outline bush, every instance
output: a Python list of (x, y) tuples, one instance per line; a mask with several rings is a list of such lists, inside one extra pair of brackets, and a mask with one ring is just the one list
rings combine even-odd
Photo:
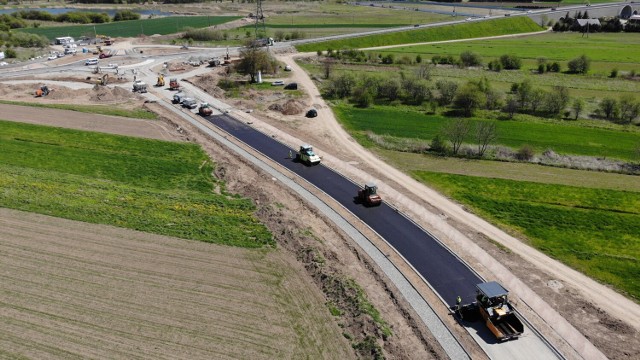
[(462, 66), (467, 67), (481, 66), (482, 65), (482, 61), (481, 57), (477, 54), (470, 51), (465, 51), (460, 54), (460, 62)]
[(502, 66), (505, 70), (516, 70), (521, 68), (521, 59), (518, 57), (514, 55), (502, 55), (500, 58), (500, 62)]
[(529, 145), (525, 144), (517, 151), (516, 156), (517, 159), (523, 161), (530, 161), (532, 158), (533, 160), (534, 152), (533, 148)]
[(610, 74), (610, 78), (616, 78), (618, 75), (618, 70), (614, 68), (615, 69), (612, 69)]
[(113, 20), (114, 22), (118, 21), (135, 20), (139, 20), (141, 16), (137, 13), (130, 10), (120, 10), (115, 13)]
[(430, 146), (430, 150), (437, 153), (442, 154), (446, 154), (448, 151), (448, 145), (441, 135), (436, 135), (432, 140)]
[(489, 62), (488, 65), (489, 70), (500, 72), (502, 69), (502, 65), (500, 61), (496, 59)]
[(570, 61), (569, 60), (568, 66), (569, 72), (577, 74), (585, 74), (589, 71), (590, 65), (590, 60), (587, 56), (583, 55), (581, 55), (581, 56)]
[(6, 59), (7, 58), (16, 58), (17, 56), (17, 54), (15, 50), (13, 49), (9, 49), (9, 48), (4, 51)]

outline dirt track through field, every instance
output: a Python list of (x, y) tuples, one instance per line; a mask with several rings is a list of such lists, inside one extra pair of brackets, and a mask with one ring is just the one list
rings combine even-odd
[(246, 250), (131, 231), (108, 226), (95, 225), (4, 209), (0, 209), (0, 273), (3, 280), (0, 286), (0, 354), (33, 358), (86, 358), (221, 359), (226, 358), (261, 359), (284, 358), (351, 358), (349, 344), (341, 337), (339, 328), (330, 319), (321, 295), (298, 274), (302, 272), (279, 251)]

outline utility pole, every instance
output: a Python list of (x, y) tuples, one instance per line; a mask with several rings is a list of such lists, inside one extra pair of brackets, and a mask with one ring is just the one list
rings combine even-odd
[(261, 28), (262, 33), (265, 37), (266, 35), (266, 28), (263, 11), (262, 6), (262, 0), (256, 0), (257, 7), (255, 17), (256, 15), (255, 30), (255, 37), (256, 41), (259, 37), (258, 35), (259, 33), (259, 28)]

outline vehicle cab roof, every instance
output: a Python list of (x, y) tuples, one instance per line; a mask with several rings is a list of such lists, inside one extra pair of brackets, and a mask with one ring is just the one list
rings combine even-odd
[(484, 282), (486, 283), (476, 284), (477, 288), (481, 293), (490, 298), (497, 297), (505, 295), (508, 295), (508, 291), (501, 285), (497, 281)]

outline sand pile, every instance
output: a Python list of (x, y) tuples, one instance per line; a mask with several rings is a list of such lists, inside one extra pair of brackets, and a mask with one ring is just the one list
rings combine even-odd
[(302, 102), (298, 100), (292, 99), (291, 99), (284, 103), (285, 104), (281, 107), (283, 108), (281, 112), (285, 115), (296, 115), (302, 113), (306, 107), (306, 105)]

